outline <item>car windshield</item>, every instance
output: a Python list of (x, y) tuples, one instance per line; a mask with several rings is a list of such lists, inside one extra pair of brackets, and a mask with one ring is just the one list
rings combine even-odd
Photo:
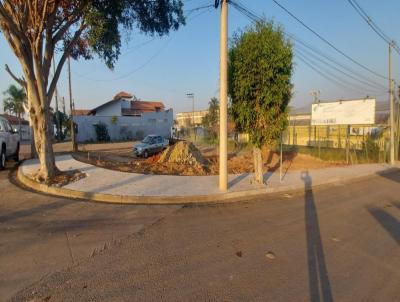
[(150, 136), (146, 136), (142, 141), (142, 143), (152, 143), (153, 141), (153, 137)]

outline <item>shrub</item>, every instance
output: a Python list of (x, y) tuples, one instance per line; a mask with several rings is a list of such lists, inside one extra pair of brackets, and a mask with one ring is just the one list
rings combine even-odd
[(95, 124), (93, 125), (95, 129), (97, 140), (101, 142), (110, 141), (110, 137), (108, 131), (107, 125), (101, 122), (97, 123), (99, 124)]

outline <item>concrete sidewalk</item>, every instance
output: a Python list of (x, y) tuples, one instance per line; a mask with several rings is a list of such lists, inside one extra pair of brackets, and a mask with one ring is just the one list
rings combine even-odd
[[(70, 192), (81, 192), (81, 195), (71, 195), (71, 197), (87, 198), (102, 201), (110, 201), (106, 198), (101, 198), (101, 195), (127, 197), (122, 200), (112, 202), (136, 203), (145, 202), (143, 197), (153, 198), (153, 203), (159, 198), (162, 203), (176, 201), (177, 203), (225, 200), (235, 198), (240, 198), (252, 195), (300, 189), (304, 188), (304, 171), (291, 171), (284, 173), (283, 182), (279, 181), (279, 171), (264, 174), (265, 185), (252, 184), (253, 174), (229, 175), (229, 188), (227, 193), (221, 193), (218, 188), (218, 176), (186, 176), (138, 174), (115, 171), (94, 166), (77, 161), (69, 155), (56, 156), (57, 166), (62, 170), (78, 169), (87, 174), (87, 177), (58, 189), (58, 193), (64, 190)], [(375, 174), (383, 173), (393, 167), (386, 164), (365, 164), (314, 170), (308, 170), (308, 176), (312, 181), (312, 186), (316, 186), (349, 180)], [(19, 175), (28, 176), (38, 169), (38, 160), (27, 160), (20, 166)], [(46, 193), (55, 193), (50, 191)]]

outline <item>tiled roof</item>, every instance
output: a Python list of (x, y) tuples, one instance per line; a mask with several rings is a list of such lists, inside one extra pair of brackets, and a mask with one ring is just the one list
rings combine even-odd
[(75, 116), (79, 116), (90, 115), (88, 114), (92, 111), (91, 110), (85, 109), (74, 109), (73, 111), (73, 115)]
[(165, 107), (163, 103), (162, 102), (158, 102), (136, 101), (131, 101), (131, 110), (135, 110), (145, 112), (162, 111), (164, 111)]
[[(0, 114), (0, 116), (8, 120), (8, 122), (12, 125), (17, 125), (19, 124), (18, 119), (18, 117), (12, 115), (6, 114)], [(21, 119), (21, 124), (24, 125), (29, 125), (29, 122), (26, 120), (22, 118)]]
[(113, 100), (118, 100), (123, 98), (130, 99), (134, 96), (133, 95), (129, 93), (122, 91), (120, 92), (114, 96)]

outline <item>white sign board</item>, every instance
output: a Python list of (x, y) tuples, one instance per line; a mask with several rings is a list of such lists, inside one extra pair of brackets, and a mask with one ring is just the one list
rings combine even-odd
[(375, 123), (375, 107), (376, 99), (364, 99), (360, 100), (341, 101), (313, 104), (312, 103), (311, 125), (367, 125)]

